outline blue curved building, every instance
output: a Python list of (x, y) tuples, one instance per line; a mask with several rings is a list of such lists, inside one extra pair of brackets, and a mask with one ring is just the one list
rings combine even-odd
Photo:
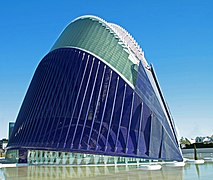
[(94, 164), (139, 163), (146, 159), (176, 160), (181, 161), (182, 157), (177, 138), (174, 123), (156, 77), (153, 66), (148, 64), (145, 58), (142, 50), (130, 34), (121, 27), (115, 24), (107, 22), (100, 18), (93, 16), (83, 16), (76, 19), (67, 26), (58, 39), (48, 54), (42, 59), (37, 68), (23, 102), (8, 144), (7, 157), (22, 162), (27, 162), (33, 164)]

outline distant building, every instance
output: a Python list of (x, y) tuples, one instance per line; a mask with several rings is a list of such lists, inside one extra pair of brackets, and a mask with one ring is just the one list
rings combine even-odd
[(13, 130), (15, 123), (13, 122), (9, 122), (9, 127), (8, 136), (8, 140), (9, 140)]
[(196, 137), (196, 143), (203, 143), (203, 140), (206, 138), (204, 137)]
[(207, 136), (207, 137), (204, 138), (203, 143), (207, 143), (205, 144), (210, 143), (211, 143), (211, 138)]
[(1, 149), (5, 150), (8, 143), (8, 140), (4, 138), (5, 139), (0, 140), (0, 149)]

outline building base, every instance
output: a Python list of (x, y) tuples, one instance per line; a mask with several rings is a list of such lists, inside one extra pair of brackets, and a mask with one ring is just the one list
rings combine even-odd
[(12, 162), (15, 163), (27, 163), (30, 165), (71, 165), (75, 166), (84, 165), (109, 166), (124, 165), (139, 165), (143, 163), (149, 161), (141, 158), (124, 157), (112, 156), (101, 155), (87, 154), (80, 153), (64, 152), (55, 151), (37, 150), (25, 150), (25, 154), (24, 152), (23, 154), (24, 150), (9, 150), (8, 149), (6, 158)]

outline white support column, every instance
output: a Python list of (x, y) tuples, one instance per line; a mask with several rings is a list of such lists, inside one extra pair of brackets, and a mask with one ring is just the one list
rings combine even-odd
[(44, 151), (44, 164), (48, 164), (49, 160), (49, 152), (48, 151)]
[(35, 160), (36, 160), (35, 164), (39, 164), (39, 151), (37, 150), (35, 150)]
[(27, 162), (30, 163), (31, 163), (32, 159), (32, 156), (31, 158), (32, 154), (30, 150), (28, 150)]
[(69, 157), (69, 164), (72, 165), (73, 165), (75, 158), (72, 152), (71, 154), (70, 152)]
[(128, 166), (128, 158), (126, 156), (125, 161), (126, 166)]
[(80, 165), (82, 161), (82, 158), (80, 154), (78, 152), (77, 155), (77, 164)]
[(67, 156), (65, 152), (62, 152), (62, 164), (65, 165), (67, 161)]
[(104, 156), (104, 164), (106, 165), (108, 161), (108, 156)]
[(50, 151), (49, 156), (49, 164), (51, 164), (52, 166), (53, 162), (53, 153), (54, 152)]
[(89, 164), (89, 163), (91, 159), (91, 155), (86, 155), (86, 157), (84, 157), (84, 162), (85, 160), (86, 165)]
[(140, 159), (138, 158), (136, 158), (137, 166), (139, 166), (139, 163)]
[(40, 164), (44, 164), (44, 155), (43, 151), (40, 151)]
[(115, 166), (117, 166), (118, 158), (119, 157), (114, 157), (114, 162)]
[(98, 155), (94, 155), (94, 164), (97, 164), (99, 160), (100, 156)]
[(36, 160), (36, 151), (34, 150), (32, 151), (33, 155), (32, 158), (33, 156), (32, 160), (32, 164), (35, 164)]
[(56, 164), (59, 164), (61, 160), (61, 158), (59, 156), (59, 152), (55, 152), (56, 162)]

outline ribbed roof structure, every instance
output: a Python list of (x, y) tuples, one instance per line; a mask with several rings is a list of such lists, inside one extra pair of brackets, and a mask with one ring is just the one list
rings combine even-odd
[(125, 30), (121, 27), (115, 24), (106, 22), (106, 21), (98, 17), (94, 16), (83, 16), (76, 19), (71, 23), (67, 26), (54, 45), (52, 50), (59, 48), (66, 47), (77, 47), (90, 52), (94, 54), (99, 57), (111, 66), (115, 70), (124, 77), (131, 86), (134, 87), (136, 81), (137, 75), (137, 69), (140, 61), (147, 65), (144, 55), (143, 51), (131, 35)]

